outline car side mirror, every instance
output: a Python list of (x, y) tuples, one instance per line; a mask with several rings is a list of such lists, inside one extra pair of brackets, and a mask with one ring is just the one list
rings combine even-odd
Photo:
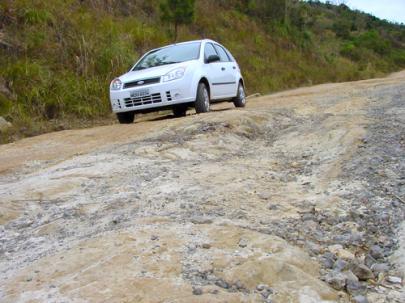
[(217, 55), (210, 55), (207, 60), (207, 63), (211, 63), (220, 61), (220, 57)]

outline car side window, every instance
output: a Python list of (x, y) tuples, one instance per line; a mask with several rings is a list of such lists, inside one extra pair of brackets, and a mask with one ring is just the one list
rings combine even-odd
[(222, 62), (227, 62), (231, 61), (226, 52), (222, 47), (216, 44), (214, 45), (216, 50), (219, 55)]
[(205, 60), (207, 60), (209, 56), (214, 55), (218, 55), (213, 46), (211, 43), (206, 43), (205, 45), (204, 56)]
[(228, 51), (225, 47), (224, 49), (226, 52), (231, 62), (234, 62), (235, 60), (231, 53), (229, 51), (229, 49)]

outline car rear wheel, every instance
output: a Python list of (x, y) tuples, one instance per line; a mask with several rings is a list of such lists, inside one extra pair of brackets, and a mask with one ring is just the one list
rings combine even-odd
[(199, 83), (197, 91), (197, 95), (195, 103), (195, 109), (197, 113), (204, 113), (209, 111), (210, 109), (210, 99), (208, 90), (205, 84), (201, 82), (202, 83)]
[(246, 105), (246, 96), (243, 84), (240, 81), (238, 88), (237, 96), (233, 99), (233, 104), (234, 102), (235, 107), (245, 107)]
[(121, 113), (117, 113), (117, 117), (120, 124), (130, 124), (134, 122), (135, 113), (133, 112), (125, 112)]
[(173, 113), (175, 117), (185, 117), (186, 115), (187, 110), (187, 106), (182, 105), (178, 105), (174, 107), (173, 108)]

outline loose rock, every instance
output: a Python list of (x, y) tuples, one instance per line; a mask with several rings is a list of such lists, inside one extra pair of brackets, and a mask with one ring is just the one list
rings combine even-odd
[(349, 294), (354, 295), (364, 294), (366, 291), (366, 286), (362, 284), (361, 283), (361, 282), (353, 280), (347, 280), (346, 283), (346, 289)]
[(331, 285), (331, 287), (335, 289), (336, 290), (343, 290), (346, 284), (346, 276), (343, 274), (339, 272), (336, 272), (332, 271), (326, 275), (325, 280), (327, 283)]
[(358, 295), (354, 297), (353, 296), (353, 301), (356, 303), (369, 303), (368, 298), (362, 295)]
[(377, 245), (373, 245), (370, 249), (370, 252), (369, 252), (372, 257), (376, 259), (380, 259), (384, 257), (384, 253), (382, 248), (381, 247)]
[(212, 222), (212, 220), (208, 218), (204, 217), (196, 216), (198, 217), (195, 217), (191, 218), (191, 222), (195, 224), (211, 224)]
[(345, 270), (348, 267), (349, 263), (342, 259), (339, 259), (334, 263), (333, 268), (335, 271), (341, 271)]
[(359, 280), (365, 281), (369, 279), (373, 279), (374, 278), (374, 274), (373, 273), (366, 265), (357, 263), (352, 263), (351, 265), (351, 269), (354, 274), (359, 278)]
[(400, 284), (402, 283), (402, 279), (399, 277), (392, 276), (388, 276), (387, 279), (388, 282), (395, 284)]
[(382, 273), (388, 272), (390, 268), (388, 264), (384, 263), (376, 263), (378, 264), (373, 264), (371, 267), (371, 271), (372, 269), (373, 273), (377, 275), (377, 274)]
[(240, 239), (239, 244), (238, 242), (239, 247), (243, 248), (247, 247), (248, 243), (249, 242), (245, 239)]
[(200, 288), (193, 288), (193, 295), (202, 295), (203, 294), (203, 290)]
[(218, 280), (215, 282), (215, 286), (216, 284), (217, 286), (222, 288), (227, 289), (229, 288), (229, 284), (226, 282), (222, 280)]

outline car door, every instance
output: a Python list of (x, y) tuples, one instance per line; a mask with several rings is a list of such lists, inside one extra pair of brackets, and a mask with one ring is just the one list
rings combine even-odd
[(204, 73), (208, 79), (210, 86), (211, 98), (212, 100), (216, 99), (220, 99), (225, 92), (223, 91), (224, 87), (215, 84), (220, 83), (225, 81), (224, 75), (222, 72), (222, 62), (219, 61), (215, 62), (208, 63), (207, 60), (211, 55), (215, 55), (219, 56), (214, 47), (212, 43), (206, 42), (204, 49), (204, 59), (205, 63), (204, 66)]
[(221, 86), (222, 97), (228, 98), (229, 97), (235, 97), (237, 93), (237, 74), (236, 65), (230, 57), (222, 46), (218, 44), (214, 44), (214, 47), (220, 58), (221, 71), (222, 75), (221, 78), (221, 82), (215, 84), (218, 86)]

